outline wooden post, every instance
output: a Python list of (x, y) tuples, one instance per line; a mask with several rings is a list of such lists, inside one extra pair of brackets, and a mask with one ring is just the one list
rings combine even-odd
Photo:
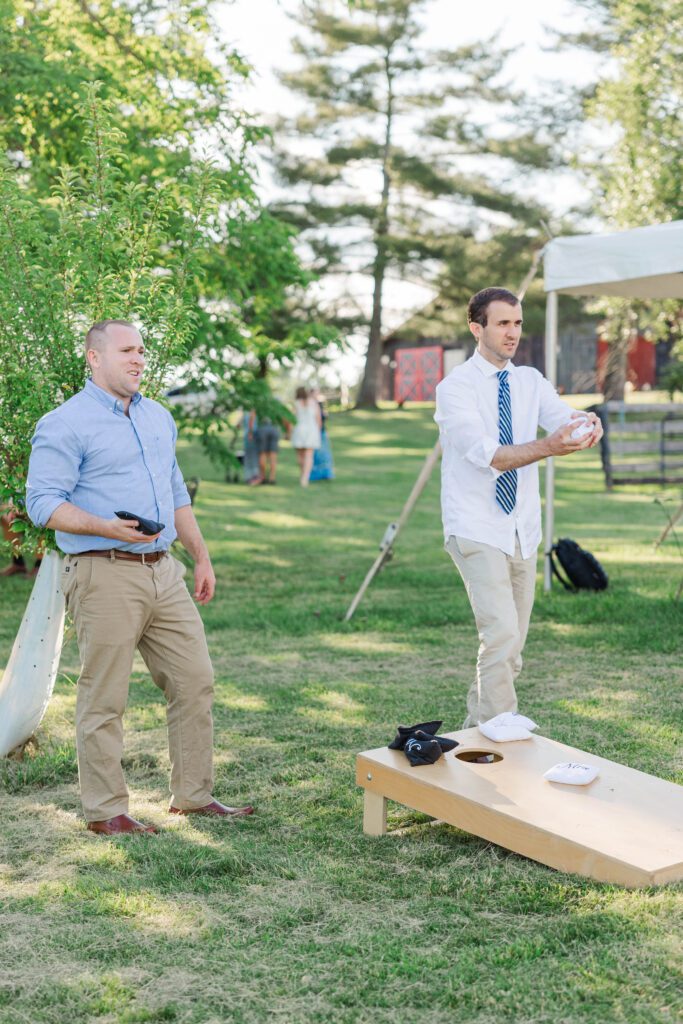
[(433, 468), (441, 453), (440, 440), (436, 444), (425, 460), (424, 464), (398, 519), (395, 523), (389, 524), (380, 547), (380, 553), (371, 567), (347, 611), (343, 621), (349, 621), (355, 612), (372, 580), (382, 567), (385, 562), (391, 558), (393, 545), (401, 529), (406, 522), (415, 504), (430, 478)]
[(385, 835), (387, 831), (387, 799), (381, 795), (365, 789), (364, 796), (363, 831), (368, 835), (377, 836)]

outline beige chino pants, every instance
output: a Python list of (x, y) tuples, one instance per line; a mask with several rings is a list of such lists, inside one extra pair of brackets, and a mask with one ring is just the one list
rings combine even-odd
[(480, 642), (477, 660), (476, 677), (468, 693), (467, 706), (470, 724), (486, 721), (500, 713), (517, 710), (517, 698), (514, 683), (522, 668), (522, 653), (527, 635), (534, 598), (537, 555), (522, 559), (518, 538), (513, 557), (492, 546), (451, 535), (445, 545), (463, 579), (474, 615)]
[(122, 771), (123, 731), (122, 718), (127, 704), (129, 680), (136, 648), (140, 652), (154, 681), (166, 698), (169, 752), (171, 764), (171, 804), (183, 810), (203, 806), (212, 801), (212, 717), (213, 673), (202, 622), (183, 580), (184, 565), (169, 555), (152, 564), (80, 555), (66, 556), (61, 580), (67, 606), (75, 623), (82, 666), (77, 688), (76, 729), (80, 790), (86, 821), (102, 821), (128, 812), (128, 792)]

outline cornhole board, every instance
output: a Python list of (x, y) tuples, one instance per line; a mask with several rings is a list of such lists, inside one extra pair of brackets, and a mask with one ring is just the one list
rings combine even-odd
[[(404, 753), (384, 747), (357, 755), (357, 784), (365, 789), (363, 829), (368, 835), (385, 835), (388, 799), (444, 821), (463, 830), (560, 871), (580, 874), (597, 880), (632, 887), (651, 886), (683, 879), (683, 787), (536, 734), (529, 740), (504, 743), (491, 742), (474, 728), (446, 734), (461, 744), (432, 765), (412, 768)], [(586, 787), (547, 782), (542, 774), (554, 764), (571, 761), (598, 765), (600, 775)], [(484, 753), (500, 758), (492, 763), (475, 763), (469, 759)]]

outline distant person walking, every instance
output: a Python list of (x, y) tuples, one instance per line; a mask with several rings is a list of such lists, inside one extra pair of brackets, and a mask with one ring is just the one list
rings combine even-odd
[(292, 432), (291, 439), (292, 446), (296, 449), (300, 470), (300, 484), (304, 487), (308, 486), (313, 462), (313, 454), (316, 449), (320, 448), (322, 420), (319, 403), (305, 387), (299, 387), (296, 392), (295, 410), (296, 416), (296, 422)]
[(321, 418), (321, 443), (319, 448), (315, 450), (310, 478), (310, 482), (334, 479), (334, 470), (332, 452), (329, 437), (328, 426), (328, 417), (320, 393), (316, 391), (315, 396), (319, 406)]
[(259, 455), (259, 428), (258, 419), (254, 410), (244, 410), (242, 423), (243, 429), (243, 448), (244, 452), (243, 465), (243, 479), (246, 484), (255, 484), (260, 482)]
[(264, 484), (276, 485), (278, 451), (281, 433), (279, 427), (269, 418), (262, 418), (259, 429), (259, 483)]

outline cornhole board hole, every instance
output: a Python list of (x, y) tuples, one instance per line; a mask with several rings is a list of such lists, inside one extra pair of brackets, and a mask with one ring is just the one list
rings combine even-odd
[[(357, 784), (365, 789), (363, 829), (368, 835), (385, 835), (388, 799), (444, 821), (463, 830), (560, 871), (580, 874), (601, 881), (633, 887), (651, 886), (683, 879), (683, 787), (538, 735), (528, 740), (504, 743), (490, 742), (474, 728), (447, 734), (461, 744), (432, 765), (412, 768), (404, 753), (383, 747), (357, 755)], [(557, 763), (570, 761), (598, 765), (598, 777), (585, 787), (550, 782), (543, 778), (544, 772)], [(471, 758), (490, 754), (490, 763), (475, 763)]]

